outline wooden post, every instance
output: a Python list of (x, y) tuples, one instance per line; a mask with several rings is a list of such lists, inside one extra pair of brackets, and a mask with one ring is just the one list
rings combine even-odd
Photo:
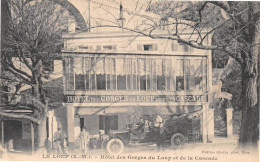
[(34, 146), (34, 129), (33, 122), (31, 122), (31, 135), (32, 149), (32, 153), (33, 153), (35, 149)]
[(1, 124), (2, 131), (1, 129), (2, 137), (2, 145), (4, 148), (4, 123), (2, 119)]

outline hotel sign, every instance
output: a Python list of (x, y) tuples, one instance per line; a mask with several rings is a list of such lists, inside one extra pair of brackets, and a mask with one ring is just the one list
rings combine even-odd
[(115, 103), (119, 102), (123, 103), (136, 102), (195, 102), (207, 102), (207, 95), (65, 95), (65, 103)]

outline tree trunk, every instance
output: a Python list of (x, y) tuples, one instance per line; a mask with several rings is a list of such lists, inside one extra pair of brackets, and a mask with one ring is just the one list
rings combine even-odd
[(41, 152), (44, 151), (42, 152), (46, 151), (46, 149), (45, 145), (47, 138), (46, 140), (47, 135), (46, 130), (46, 119), (45, 117), (41, 119), (39, 123), (40, 123), (37, 128), (38, 128), (37, 133), (38, 131), (38, 136), (37, 140), (38, 144), (37, 151)]
[(256, 147), (257, 146), (257, 142), (259, 139), (259, 105), (257, 89), (258, 87), (257, 81), (258, 77), (258, 70), (257, 66), (258, 58), (258, 48), (254, 47), (252, 47), (247, 55), (252, 56), (244, 60), (246, 61), (242, 67), (242, 99), (243, 103), (242, 112), (242, 119), (240, 133), (239, 143), (241, 147), (255, 146)]
[(254, 11), (254, 6), (258, 4), (253, 2), (247, 2), (250, 4), (248, 12), (249, 12), (248, 17), (250, 23), (247, 30), (245, 30), (244, 35), (248, 46), (244, 49), (248, 49), (242, 56), (244, 61), (242, 67), (241, 65), (242, 71), (242, 99), (243, 103), (242, 112), (242, 119), (240, 132), (239, 145), (242, 147), (253, 147), (258, 145), (259, 135), (259, 112), (258, 89), (258, 84), (257, 84), (259, 77), (258, 64), (259, 54), (260, 32), (260, 25), (259, 27), (260, 19), (260, 14), (258, 11)]
[[(38, 144), (37, 147), (37, 151), (35, 152), (46, 152), (46, 149), (45, 144), (47, 139), (46, 126), (46, 120), (47, 108), (47, 104), (46, 107), (39, 107), (35, 102), (34, 104), (37, 108), (34, 109), (34, 115), (36, 115), (39, 119), (39, 123), (37, 127), (38, 129), (37, 128), (38, 135), (37, 140)], [(36, 81), (36, 83), (34, 87), (31, 89), (33, 90), (32, 93), (33, 97), (36, 97), (32, 100), (34, 101), (35, 99), (40, 102), (44, 101), (45, 97), (41, 95), (40, 90), (41, 85)], [(44, 102), (43, 104), (45, 104)]]

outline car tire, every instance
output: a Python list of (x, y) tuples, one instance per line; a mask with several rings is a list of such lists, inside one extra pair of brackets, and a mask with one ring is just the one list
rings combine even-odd
[(107, 150), (109, 153), (110, 154), (119, 154), (123, 152), (124, 147), (124, 143), (122, 142), (123, 141), (117, 138), (114, 138), (110, 140), (107, 144)]
[(174, 134), (171, 138), (171, 145), (173, 148), (174, 149), (180, 148), (184, 146), (185, 142), (185, 138), (183, 134), (179, 133)]

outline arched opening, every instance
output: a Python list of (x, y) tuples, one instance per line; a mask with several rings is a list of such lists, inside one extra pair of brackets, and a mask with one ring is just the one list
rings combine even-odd
[[(84, 18), (78, 9), (71, 3), (67, 0), (53, 0), (53, 2), (57, 4), (62, 6), (63, 7), (68, 10), (68, 11), (74, 18), (81, 30), (82, 31), (86, 31), (88, 30), (85, 19)], [(34, 1), (32, 0), (27, 0), (25, 3), (25, 4), (31, 2), (29, 1)]]

